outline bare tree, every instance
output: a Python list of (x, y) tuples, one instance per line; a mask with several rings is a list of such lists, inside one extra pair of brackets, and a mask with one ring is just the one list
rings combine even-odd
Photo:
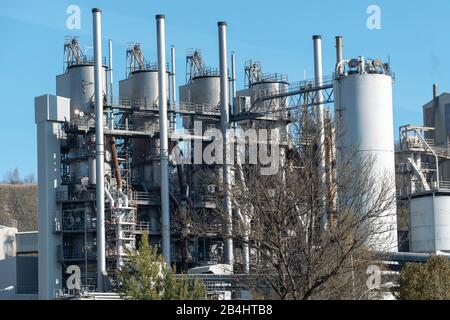
[(35, 175), (32, 173), (29, 174), (23, 179), (23, 183), (28, 184), (35, 184), (36, 182)]
[[(334, 161), (326, 151), (329, 177), (325, 191), (318, 173), (318, 149), (322, 147), (330, 150), (330, 145), (318, 146), (309, 122), (303, 120), (301, 128), (297, 128), (293, 142), (298, 141), (286, 153), (286, 161), (280, 161), (280, 168), (277, 174), (269, 176), (261, 175), (261, 165), (245, 165), (241, 173), (242, 178), (236, 177), (237, 183), (230, 189), (235, 215), (233, 223), (234, 239), (244, 247), (248, 246), (251, 253), (251, 264), (252, 284), (254, 291), (269, 298), (288, 299), (356, 299), (365, 289), (366, 267), (378, 258), (370, 249), (371, 243), (384, 240), (389, 232), (383, 222), (395, 204), (395, 189), (389, 175), (372, 171), (374, 158), (365, 157), (353, 150), (340, 154), (339, 161)], [(219, 212), (222, 199), (218, 199), (218, 213), (224, 217), (225, 212)], [(325, 143), (329, 143), (334, 139), (328, 139)]]
[(18, 168), (14, 168), (16, 169), (10, 170), (5, 174), (5, 180), (4, 178), (5, 183), (10, 184), (22, 184), (23, 182), (20, 176), (20, 172), (19, 172)]

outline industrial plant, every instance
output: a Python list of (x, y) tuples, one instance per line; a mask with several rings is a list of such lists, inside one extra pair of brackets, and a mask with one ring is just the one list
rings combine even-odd
[[(236, 54), (227, 47), (227, 22), (218, 22), (219, 65), (210, 67), (200, 49), (190, 49), (186, 54), (185, 84), (177, 87), (176, 83), (175, 46), (166, 45), (165, 15), (156, 15), (156, 58), (144, 52), (140, 43), (130, 43), (125, 53), (127, 72), (118, 82), (118, 93), (114, 90), (118, 75), (113, 66), (113, 39), (106, 42), (102, 35), (102, 11), (93, 8), (93, 57), (84, 53), (78, 37), (67, 37), (61, 45), (64, 55), (64, 69), (56, 78), (56, 92), (35, 97), (35, 116), (38, 146), (38, 232), (36, 236), (38, 299), (63, 299), (79, 294), (112, 294), (117, 284), (116, 273), (123, 265), (131, 251), (138, 248), (143, 234), (147, 234), (150, 244), (157, 247), (167, 264), (184, 273), (198, 276), (205, 282), (209, 297), (220, 299), (244, 299), (252, 296), (241, 279), (252, 274), (252, 265), (260, 255), (249, 246), (248, 230), (255, 225), (235, 204), (230, 191), (239, 181), (245, 184), (247, 165), (239, 160), (238, 138), (230, 136), (228, 131), (265, 130), (278, 134), (258, 138), (253, 142), (257, 151), (276, 145), (279, 150), (280, 167), (284, 168), (296, 154), (293, 132), (307, 109), (311, 117), (310, 138), (299, 143), (304, 147), (310, 143), (317, 158), (315, 172), (319, 192), (327, 205), (316, 219), (320, 229), (332, 228), (340, 201), (339, 190), (333, 190), (331, 181), (340, 181), (339, 169), (344, 157), (354, 151), (354, 161), (370, 156), (373, 175), (386, 177), (393, 194), (387, 196), (392, 205), (367, 223), (376, 225), (376, 232), (368, 237), (365, 243), (370, 250), (382, 255), (386, 264), (394, 268), (409, 261), (425, 261), (430, 254), (450, 253), (450, 94), (439, 94), (435, 84), (432, 99), (423, 106), (423, 125), (405, 125), (398, 128), (399, 142), (394, 140), (393, 101), (392, 89), (396, 78), (390, 63), (364, 56), (345, 58), (342, 36), (335, 37), (336, 61), (334, 70), (322, 70), (322, 36), (312, 36), (311, 48), (314, 65), (314, 79), (293, 82), (284, 74), (263, 72), (263, 62), (246, 60), (244, 70), (236, 70)], [(410, 226), (406, 233), (397, 226), (398, 212), (406, 212)], [(215, 153), (216, 162), (203, 158), (212, 145), (220, 145), (222, 152)], [(68, 280), (74, 270), (78, 270), (80, 282), (75, 289)], [(245, 74), (245, 88), (236, 88), (236, 72)], [(240, 219), (245, 227), (242, 236), (236, 237), (235, 219)], [(242, 159), (249, 158), (250, 147)], [(273, 175), (290, 174), (284, 170)]]

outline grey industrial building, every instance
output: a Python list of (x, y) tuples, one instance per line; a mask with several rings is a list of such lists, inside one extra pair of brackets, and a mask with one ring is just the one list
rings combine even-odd
[[(250, 273), (253, 255), (246, 242), (232, 237), (232, 215), (236, 214), (225, 188), (233, 184), (233, 172), (240, 176), (241, 164), (192, 162), (199, 145), (201, 154), (214, 139), (209, 133), (216, 128), (223, 133), (230, 128), (276, 129), (280, 133), (279, 140), (281, 161), (286, 161), (291, 146), (290, 133), (296, 107), (314, 108), (315, 124), (314, 133), (326, 148), (318, 148), (322, 156), (317, 166), (324, 193), (336, 160), (342, 151), (358, 145), (358, 154), (375, 156), (374, 171), (388, 173), (397, 184), (398, 206), (408, 208), (411, 224), (409, 245), (411, 252), (427, 254), (450, 251), (450, 155), (449, 150), (450, 94), (437, 95), (437, 88), (432, 101), (424, 106), (424, 127), (401, 126), (399, 145), (394, 145), (392, 92), (393, 76), (388, 63), (366, 58), (343, 59), (342, 38), (336, 37), (336, 67), (328, 78), (322, 75), (322, 40), (320, 36), (313, 37), (315, 79), (291, 83), (286, 75), (264, 73), (260, 62), (250, 60), (245, 63), (245, 88), (236, 88), (236, 60), (232, 52), (230, 68), (226, 39), (227, 23), (219, 22), (219, 68), (207, 67), (200, 50), (189, 51), (186, 56), (186, 84), (176, 88), (175, 47), (170, 50), (170, 64), (166, 63), (165, 16), (156, 15), (158, 57), (151, 59), (144, 54), (139, 43), (132, 43), (125, 52), (127, 69), (126, 77), (119, 81), (119, 92), (114, 92), (112, 44), (109, 40), (108, 60), (102, 56), (101, 11), (94, 8), (94, 57), (88, 57), (81, 48), (79, 38), (67, 38), (64, 44), (64, 71), (56, 79), (56, 93), (36, 97), (35, 106), (38, 146), (38, 163), (39, 233), (28, 234), (9, 228), (0, 229), (0, 236), (15, 238), (15, 248), (0, 252), (0, 258), (14, 262), (0, 263), (0, 272), (17, 273), (16, 281), (4, 282), (0, 276), (0, 287), (15, 287), (17, 293), (30, 287), (29, 293), (41, 299), (65, 298), (73, 293), (66, 283), (71, 274), (67, 268), (74, 266), (79, 269), (81, 284), (86, 292), (107, 292), (112, 290), (116, 271), (127, 257), (128, 249), (135, 249), (143, 233), (148, 233), (151, 244), (158, 246), (166, 262), (192, 274), (211, 274), (214, 282), (226, 282)], [(394, 261), (415, 260), (418, 255), (398, 254), (397, 213), (393, 208), (379, 222), (384, 232), (373, 237), (368, 244), (374, 251), (391, 253)], [(337, 138), (324, 127), (331, 116), (324, 106), (334, 102)], [(201, 224), (201, 230), (190, 231), (179, 217), (195, 217)], [(225, 137), (223, 141), (225, 159), (235, 145)], [(29, 268), (38, 278), (24, 278), (19, 275)], [(325, 225), (333, 212), (324, 212), (320, 219)], [(223, 298), (232, 298), (227, 289), (220, 289)], [(226, 215), (225, 221), (216, 219), (218, 210)], [(245, 290), (241, 290), (240, 297), (247, 296)], [(258, 144), (270, 144), (269, 139)], [(243, 223), (251, 228), (250, 220)]]

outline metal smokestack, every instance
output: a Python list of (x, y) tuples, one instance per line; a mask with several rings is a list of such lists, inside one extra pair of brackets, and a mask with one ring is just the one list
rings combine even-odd
[(162, 251), (165, 262), (170, 266), (171, 260), (170, 224), (169, 201), (169, 188), (168, 165), (169, 159), (168, 136), (168, 128), (167, 124), (168, 120), (167, 109), (167, 89), (165, 39), (165, 16), (160, 14), (161, 15), (156, 15), (157, 33), (157, 48), (158, 70), (159, 102), (159, 114), (160, 136), (160, 158), (161, 180), (161, 204), (162, 226)]
[[(173, 110), (175, 111), (176, 107), (176, 73), (175, 54), (175, 47), (171, 45), (171, 73), (172, 91), (171, 100)], [(174, 112), (172, 115), (172, 122), (174, 123), (174, 127), (176, 127), (176, 115)]]
[(227, 53), (226, 32), (227, 26), (226, 22), (218, 22), (219, 48), (220, 76), (221, 127), (223, 139), (223, 171), (224, 193), (224, 206), (226, 214), (227, 225), (224, 244), (225, 263), (233, 266), (234, 262), (232, 230), (232, 208), (230, 195), (231, 179), (231, 175), (229, 162), (230, 150), (230, 145), (228, 133), (229, 115), (229, 85), (227, 59)]
[(435, 83), (433, 85), (433, 98), (434, 100), (437, 99), (438, 95), (438, 85), (439, 84)]
[(231, 82), (232, 88), (231, 86), (232, 99), (233, 99), (232, 103), (233, 107), (232, 114), (235, 115), (237, 114), (236, 105), (235, 107), (234, 103), (236, 96), (236, 70), (235, 53), (233, 52), (231, 52), (231, 73), (232, 71), (231, 78)]
[(96, 131), (96, 193), (97, 227), (97, 285), (99, 293), (104, 291), (103, 277), (106, 276), (105, 239), (105, 215), (104, 210), (105, 206), (104, 173), (104, 144), (103, 121), (103, 94), (102, 89), (103, 77), (102, 73), (103, 69), (102, 61), (101, 16), (101, 10), (95, 7), (92, 11), (93, 16), (94, 62), (94, 75), (95, 97)]
[[(341, 36), (336, 36), (336, 65), (340, 65), (339, 64), (343, 59), (343, 37)], [(343, 66), (340, 66), (338, 72), (341, 73), (343, 72)]]
[[(316, 125), (317, 131), (318, 157), (319, 157), (318, 161), (319, 165), (318, 167), (320, 183), (321, 183), (321, 194), (323, 195), (322, 204), (324, 208), (322, 216), (322, 225), (326, 230), (328, 217), (326, 205), (326, 165), (325, 135), (324, 132), (324, 121), (323, 98), (322, 91), (317, 91), (315, 102)], [(323, 82), (322, 59), (322, 40), (320, 35), (313, 35), (314, 55), (314, 60), (315, 82), (316, 87), (322, 86)]]
[(113, 100), (113, 98), (112, 100), (113, 94), (113, 61), (112, 44), (112, 40), (109, 40), (109, 73), (110, 73), (109, 94), (111, 98), (111, 105)]

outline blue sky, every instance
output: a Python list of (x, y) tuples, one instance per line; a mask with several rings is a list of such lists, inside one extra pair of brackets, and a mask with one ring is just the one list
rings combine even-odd
[[(185, 51), (190, 48), (202, 48), (207, 65), (218, 67), (217, 21), (224, 20), (228, 22), (228, 47), (237, 53), (238, 88), (243, 87), (243, 67), (245, 60), (252, 58), (262, 62), (264, 71), (286, 73), (291, 81), (302, 80), (306, 69), (308, 79), (313, 75), (312, 34), (323, 35), (324, 74), (331, 74), (335, 62), (334, 39), (336, 35), (344, 35), (344, 57), (363, 55), (385, 60), (390, 56), (392, 68), (396, 75), (394, 90), (394, 108), (395, 128), (402, 124), (422, 124), (421, 105), (431, 98), (433, 82), (438, 82), (440, 91), (449, 91), (450, 49), (448, 16), (450, 0), (397, 0), (393, 1), (377, 0), (318, 0), (314, 1), (292, 0), (265, 1), (261, 0), (189, 0), (143, 0), (109, 1), (52, 0), (32, 1), (0, 1), (0, 87), (1, 103), (0, 131), (2, 138), (2, 148), (0, 154), (0, 180), (8, 169), (17, 167), (23, 175), (36, 172), (36, 130), (34, 122), (34, 97), (46, 93), (55, 93), (55, 76), (63, 72), (63, 37), (71, 35), (79, 36), (83, 47), (92, 46), (91, 7), (103, 8), (103, 40), (111, 38), (114, 44), (115, 81), (125, 78), (125, 51), (128, 42), (141, 42), (146, 59), (156, 60), (155, 13), (166, 13), (167, 45), (174, 44), (177, 49), (178, 86), (185, 82)], [(67, 7), (73, 4), (81, 7), (81, 30), (66, 29)], [(381, 30), (369, 30), (366, 26), (368, 5), (377, 4), (381, 9)]]

